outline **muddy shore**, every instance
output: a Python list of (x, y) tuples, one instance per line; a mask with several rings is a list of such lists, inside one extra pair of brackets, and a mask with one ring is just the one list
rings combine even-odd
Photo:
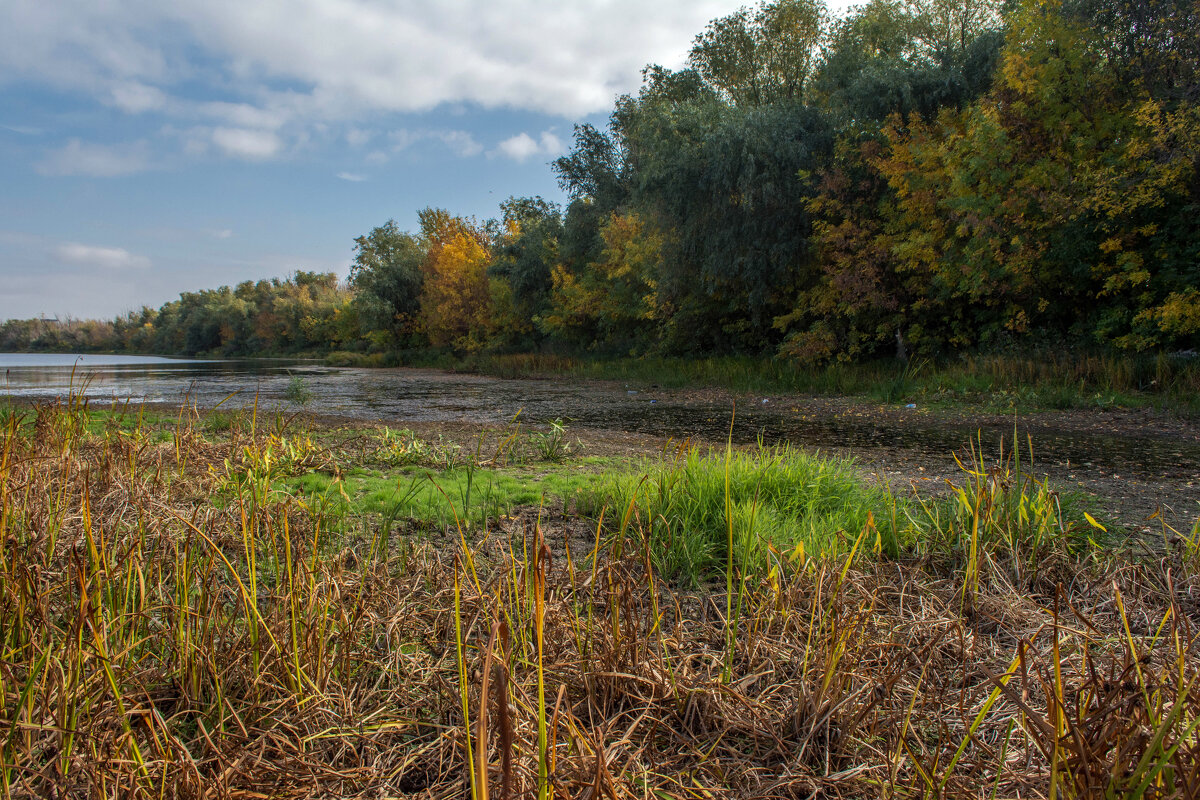
[[(1164, 523), (1178, 530), (1189, 530), (1200, 515), (1200, 421), (1149, 409), (1043, 411), (1015, 416), (966, 407), (895, 407), (848, 397), (804, 396), (750, 396), (712, 389), (664, 390), (646, 387), (633, 393), (619, 385), (595, 382), (595, 389), (627, 394), (630, 401), (670, 409), (708, 410), (711, 423), (674, 437), (624, 429), (622, 415), (615, 415), (611, 424), (570, 425), (568, 432), (582, 454), (608, 457), (653, 458), (672, 452), (685, 439), (702, 446), (723, 447), (730, 417), (764, 425), (759, 433), (768, 441), (789, 440), (807, 450), (854, 458), (869, 480), (926, 496), (944, 493), (950, 481), (962, 481), (961, 463), (970, 463), (972, 442), (990, 467), (1011, 454), (1015, 429), (1026, 471), (1039, 478), (1047, 477), (1057, 490), (1090, 494), (1109, 521), (1130, 531), (1152, 537), (1162, 535)], [(484, 431), (499, 431), (498, 426), (464, 421), (388, 420), (427, 435), (442, 434), (468, 445)], [(801, 436), (779, 436), (778, 420), (795, 422)], [(329, 424), (362, 424), (363, 420), (327, 415), (320, 417)], [(743, 428), (735, 438), (739, 447), (755, 446)], [(845, 431), (845, 441), (838, 442), (838, 430)]]
[[(520, 410), (518, 420), (527, 430), (542, 427), (551, 419), (562, 418), (582, 455), (656, 458), (686, 440), (702, 446), (724, 446), (732, 421), (735, 446), (789, 442), (804, 449), (854, 458), (868, 479), (927, 496), (944, 492), (948, 481), (962, 479), (957, 459), (969, 464), (973, 444), (989, 465), (1012, 452), (1014, 437), (1021, 447), (1024, 469), (1038, 477), (1048, 477), (1055, 489), (1088, 493), (1107, 520), (1133, 533), (1161, 537), (1163, 524), (1189, 531), (1200, 513), (1200, 421), (1153, 409), (1126, 409), (1047, 411), (1011, 415), (968, 406), (894, 406), (849, 397), (745, 395), (718, 389), (670, 389), (608, 381), (507, 380), (423, 370), (352, 370), (309, 378), (317, 398), (303, 413), (322, 424), (358, 427), (381, 425), (409, 428), (423, 435), (440, 435), (473, 445), (482, 431), (499, 431)], [(202, 408), (227, 396), (224, 386), (205, 395), (192, 395)], [(223, 407), (228, 410), (255, 400), (238, 396)], [(284, 407), (282, 400), (267, 393), (266, 408)], [(170, 403), (152, 403), (156, 408), (178, 408)], [(9, 402), (28, 403), (32, 399), (7, 398)]]

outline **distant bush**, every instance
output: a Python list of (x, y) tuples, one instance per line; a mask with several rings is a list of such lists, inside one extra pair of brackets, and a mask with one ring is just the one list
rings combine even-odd
[(324, 360), (327, 365), (338, 367), (345, 367), (358, 366), (363, 358), (363, 354), (355, 353), (347, 351), (333, 351), (325, 356)]

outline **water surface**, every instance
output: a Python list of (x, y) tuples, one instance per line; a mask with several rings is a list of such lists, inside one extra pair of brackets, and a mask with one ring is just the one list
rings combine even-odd
[(192, 395), (202, 407), (214, 404), (207, 395), (224, 387), (240, 393), (253, 392), (261, 380), (284, 377), (284, 387), (292, 371), (305, 369), (312, 363), (292, 360), (212, 360), (120, 355), (37, 353), (0, 353), (0, 395), (36, 398), (50, 398), (75, 393), (97, 400), (120, 402), (179, 402)]

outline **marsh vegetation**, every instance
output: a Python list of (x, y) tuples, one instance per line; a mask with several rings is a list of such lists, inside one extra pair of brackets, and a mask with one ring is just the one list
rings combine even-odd
[(469, 444), (387, 428), (335, 428), (296, 415), (96, 410), (75, 399), (5, 409), (0, 421), (0, 778), (5, 796), (789, 797), (826, 796), (980, 797), (1196, 796), (1200, 766), (1200, 526), (1162, 519), (1154, 541), (1119, 540), (1092, 514), (1028, 471), (1020, 452), (1028, 443), (966, 461), (948, 494), (916, 499), (862, 481), (853, 464), (787, 449), (674, 446), (648, 461), (546, 451), (554, 430), (501, 427)]

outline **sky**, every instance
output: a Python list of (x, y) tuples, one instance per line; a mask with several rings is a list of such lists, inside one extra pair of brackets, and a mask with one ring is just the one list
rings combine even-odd
[(738, 0), (270, 0), (0, 0), (0, 256), (0, 318), (58, 317), (107, 318), (190, 291), (291, 274), (298, 269), (349, 273), (354, 238), (391, 219), (413, 230), (418, 210), (430, 206), (481, 219), (498, 216), (500, 202), (513, 195), (564, 201), (548, 163), (569, 149), (574, 124), (603, 124), (618, 94), (636, 91), (645, 64), (682, 67), (692, 40), (710, 20), (739, 8)]

